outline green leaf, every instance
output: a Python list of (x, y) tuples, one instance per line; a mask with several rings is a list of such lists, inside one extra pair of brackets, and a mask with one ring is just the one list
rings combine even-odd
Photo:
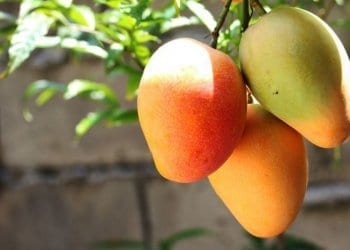
[(344, 5), (344, 0), (335, 0), (336, 4), (339, 5)]
[(130, 110), (124, 109), (117, 109), (119, 110), (115, 110), (113, 113), (112, 112), (108, 118), (108, 125), (111, 126), (118, 126), (126, 124), (133, 123), (138, 121), (138, 114), (136, 109), (128, 109)]
[(134, 74), (129, 74), (127, 85), (126, 94), (126, 98), (129, 100), (131, 100), (135, 98), (137, 94), (137, 89), (138, 89), (142, 74), (141, 76), (141, 74), (133, 73)]
[(144, 30), (137, 30), (133, 32), (133, 36), (135, 39), (137, 43), (145, 43), (153, 41), (158, 42), (160, 42), (160, 39), (159, 41), (158, 37), (152, 35), (148, 32)]
[(348, 19), (338, 19), (332, 22), (329, 23), (334, 27), (345, 28), (349, 29), (350, 27), (350, 20)]
[(266, 246), (266, 244), (265, 239), (256, 237), (248, 233), (245, 233), (245, 235), (248, 239), (249, 241), (249, 245), (243, 248), (245, 250), (273, 250)]
[(63, 93), (66, 91), (67, 87), (66, 85), (46, 80), (38, 80), (28, 85), (22, 97), (22, 99), (23, 115), (26, 121), (31, 121), (33, 118), (28, 108), (28, 103), (31, 98), (36, 95), (40, 93), (42, 93), (38, 98), (36, 102), (38, 106), (42, 105), (48, 101), (55, 95), (58, 93)]
[(93, 55), (102, 59), (105, 59), (108, 55), (107, 51), (105, 50), (101, 47), (96, 45), (92, 45), (87, 42), (88, 41), (78, 40), (74, 38), (63, 38), (63, 39), (59, 37), (42, 37), (36, 42), (36, 47), (40, 48), (59, 47), (72, 50), (76, 52)]
[[(286, 247), (287, 250), (296, 250), (294, 249), (301, 250), (322, 250), (322, 248), (314, 243), (294, 236), (288, 235), (284, 235), (283, 240), (284, 238), (284, 243)], [(279, 246), (277, 242), (271, 247), (271, 250), (278, 250), (279, 248)]]
[(95, 20), (95, 16), (93, 12), (90, 7), (81, 5), (73, 5), (69, 10), (69, 14), (68, 14), (71, 20), (77, 23), (85, 26), (94, 31), (96, 23)]
[(0, 21), (14, 22), (16, 21), (16, 17), (8, 13), (1, 11), (0, 12)]
[(159, 246), (160, 250), (171, 250), (174, 246), (174, 245), (180, 241), (191, 239), (198, 237), (208, 235), (212, 233), (206, 229), (198, 228), (192, 228), (194, 229), (190, 229), (182, 231), (172, 235), (168, 238), (159, 242)]
[(195, 25), (199, 24), (199, 22), (198, 18), (194, 17), (188, 17), (180, 16), (182, 17), (173, 18), (167, 21), (163, 22), (162, 22), (160, 30), (162, 34), (163, 33), (170, 31), (170, 30), (186, 26)]
[(92, 100), (99, 101), (101, 101), (106, 104), (114, 107), (118, 107), (119, 105), (117, 98), (114, 92), (114, 91), (104, 84), (100, 83), (98, 83), (86, 80), (81, 80), (77, 79), (68, 84), (68, 86), (67, 90), (64, 95), (64, 99), (68, 100), (78, 96), (82, 97), (86, 97)]
[(177, 15), (180, 15), (181, 5), (181, 0), (173, 0)]
[(90, 129), (98, 124), (108, 117), (110, 112), (108, 109), (107, 111), (99, 112), (94, 112), (88, 113), (86, 117), (79, 121), (75, 128), (75, 132), (76, 134), (79, 138), (85, 135)]
[(65, 8), (69, 8), (71, 6), (73, 1), (71, 0), (54, 0), (57, 4)]
[(185, 3), (189, 10), (194, 13), (194, 15), (198, 17), (201, 22), (207, 27), (210, 32), (211, 32), (215, 29), (216, 25), (216, 22), (213, 16), (210, 11), (206, 9), (204, 5), (195, 1), (191, 0), (190, 1), (186, 1)]
[(43, 0), (23, 0), (20, 6), (19, 14), (19, 18), (21, 18), (27, 15), (29, 12), (43, 4)]
[(140, 61), (142, 65), (146, 65), (150, 57), (151, 53), (148, 47), (142, 45), (138, 45), (134, 47), (134, 54), (139, 61)]
[(130, 240), (108, 240), (104, 241), (101, 241), (96, 243), (95, 245), (95, 249), (98, 250), (144, 250), (144, 247), (142, 241)]
[(129, 13), (129, 15), (135, 18), (136, 22), (136, 24), (139, 24), (142, 20), (144, 16), (145, 11), (149, 8), (150, 2), (150, 0), (137, 0), (135, 4), (131, 9)]
[(7, 36), (13, 34), (13, 33), (16, 29), (17, 25), (13, 24), (9, 24), (9, 25), (4, 26), (0, 28), (0, 35), (3, 36)]
[(42, 91), (37, 98), (36, 101), (37, 106), (43, 106), (45, 104), (55, 96), (58, 92), (56, 90), (52, 89), (47, 89), (43, 91)]
[(52, 22), (52, 19), (40, 13), (32, 12), (30, 15), (26, 16), (22, 19), (20, 21), (11, 40), (9, 51), (9, 61), (6, 70), (2, 73), (2, 77), (5, 77), (19, 67), (30, 55), (32, 51), (36, 48), (36, 44), (38, 40), (47, 34), (50, 26)]

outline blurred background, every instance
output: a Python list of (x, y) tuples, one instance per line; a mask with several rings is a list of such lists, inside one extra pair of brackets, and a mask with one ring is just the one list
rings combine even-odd
[[(33, 101), (28, 105), (35, 118), (30, 124), (23, 119), (23, 96), (29, 84), (40, 79), (66, 83), (77, 78), (106, 83), (117, 94), (122, 105), (129, 108), (135, 107), (135, 100), (125, 100), (127, 75), (107, 75), (103, 61), (90, 57), (71, 58), (63, 48), (35, 50), (27, 61), (16, 71), (0, 81), (0, 140), (1, 144), (0, 159), (0, 250), (39, 250), (140, 249), (139, 243), (145, 240), (155, 246), (163, 242), (163, 250), (165, 239), (180, 240), (170, 249), (197, 250), (264, 249), (260, 240), (249, 237), (214, 193), (207, 180), (191, 184), (177, 184), (163, 179), (155, 171), (150, 154), (138, 124), (134, 123), (111, 128), (96, 126), (80, 139), (76, 140), (75, 125), (88, 113), (101, 105), (81, 98), (65, 101), (60, 98), (54, 98), (44, 106), (38, 108)], [(339, 148), (326, 150), (308, 144), (310, 178), (308, 191), (302, 210), (286, 234), (310, 242), (309, 248), (296, 247), (287, 249), (317, 249), (313, 244), (329, 250), (350, 250), (350, 144), (346, 143)], [(305, 6), (315, 12), (328, 10), (327, 21), (337, 23), (334, 27), (346, 47), (350, 49), (350, 2), (346, 1), (340, 5), (332, 1), (310, 1)], [(162, 35), (162, 41), (182, 36), (192, 37), (209, 42), (210, 34), (201, 24), (174, 29)], [(0, 11), (18, 14), (18, 3), (0, 0)], [(203, 3), (217, 18), (223, 6), (220, 1), (208, 0)], [(270, 1), (263, 3), (274, 5), (298, 1)], [(6, 68), (7, 55), (1, 56), (1, 68)], [(93, 7), (93, 1), (74, 1), (75, 4), (86, 4)]]

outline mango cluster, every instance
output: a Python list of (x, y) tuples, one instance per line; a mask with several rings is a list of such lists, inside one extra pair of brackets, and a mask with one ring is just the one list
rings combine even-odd
[[(239, 50), (240, 70), (229, 56), (198, 41), (187, 38), (180, 38), (169, 42), (162, 46), (154, 53), (144, 71), (138, 93), (138, 112), (141, 127), (159, 173), (166, 178), (175, 182), (186, 183), (208, 178), (215, 191), (242, 226), (253, 235), (260, 237), (272, 237), (285, 231), (295, 218), (302, 204), (307, 186), (308, 174), (308, 164), (304, 138), (321, 147), (334, 147), (343, 143), (350, 135), (350, 64), (348, 56), (341, 42), (329, 26), (314, 14), (295, 7), (279, 7), (261, 17), (243, 33)], [(260, 104), (247, 104), (247, 88), (254, 96)]]

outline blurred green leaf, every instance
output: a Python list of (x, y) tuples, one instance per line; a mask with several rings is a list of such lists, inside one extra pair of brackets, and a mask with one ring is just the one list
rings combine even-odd
[(141, 78), (142, 75), (135, 72), (136, 73), (130, 74), (129, 73), (128, 79), (126, 93), (126, 98), (129, 100), (131, 100), (136, 97), (136, 92), (139, 86), (139, 85)]
[(178, 15), (180, 15), (181, 5), (181, 0), (173, 0), (174, 4), (177, 14)]
[(245, 236), (247, 237), (249, 241), (249, 245), (244, 247), (243, 250), (271, 250), (265, 243), (265, 239), (259, 238), (254, 236), (250, 234), (245, 232)]
[(329, 23), (331, 24), (330, 25), (334, 26), (332, 27), (345, 28), (350, 29), (350, 19), (338, 19)]
[(44, 1), (42, 0), (23, 0), (20, 6), (19, 14), (19, 18), (21, 18), (25, 16), (32, 10), (38, 7), (43, 4)]
[(336, 4), (339, 5), (344, 5), (344, 0), (335, 0)]
[(36, 101), (37, 105), (41, 105), (45, 103), (58, 93), (63, 93), (67, 90), (67, 86), (63, 84), (58, 83), (46, 80), (38, 80), (28, 85), (22, 97), (22, 99), (23, 115), (26, 121), (31, 121), (33, 118), (28, 108), (28, 103), (31, 98), (36, 95), (40, 93), (41, 93)]
[(191, 0), (187, 1), (185, 3), (189, 10), (194, 13), (195, 16), (199, 18), (199, 19), (208, 29), (211, 33), (215, 28), (216, 24), (216, 21), (210, 11), (207, 10), (204, 5), (198, 2)]
[(90, 129), (98, 124), (102, 121), (109, 116), (110, 111), (105, 111), (101, 112), (94, 112), (88, 113), (88, 115), (78, 122), (78, 123), (75, 128), (75, 132), (76, 134), (79, 138), (85, 135)]
[(0, 21), (14, 22), (16, 21), (16, 17), (8, 13), (1, 11), (0, 12)]
[(95, 249), (98, 250), (144, 250), (144, 247), (142, 241), (130, 240), (107, 240), (105, 241), (97, 242), (95, 245)]
[(11, 40), (9, 51), (9, 61), (6, 70), (1, 74), (0, 78), (5, 77), (16, 69), (29, 57), (31, 53), (36, 47), (36, 42), (42, 37), (48, 33), (50, 26), (52, 22), (52, 19), (40, 13), (33, 12), (29, 15), (20, 20), (20, 21)]
[(150, 33), (144, 30), (137, 30), (133, 32), (133, 36), (135, 39), (137, 43), (145, 43), (153, 41), (160, 42), (159, 38), (150, 34)]
[(171, 250), (174, 246), (174, 245), (180, 241), (191, 239), (198, 237), (208, 235), (212, 233), (206, 229), (198, 228), (192, 228), (194, 229), (189, 229), (181, 231), (170, 236), (170, 237), (159, 242), (159, 246), (160, 250)]
[(69, 8), (72, 4), (73, 0), (54, 0), (57, 4), (65, 8)]
[(145, 11), (149, 8), (151, 1), (149, 0), (138, 0), (130, 10), (129, 15), (135, 18), (136, 22), (136, 24), (139, 24), (142, 20), (144, 17)]
[(101, 47), (96, 45), (92, 45), (88, 43), (88, 42), (84, 40), (80, 40), (73, 38), (61, 38), (57, 36), (53, 37), (41, 37), (36, 43), (36, 47), (41, 48), (59, 47), (72, 50), (76, 52), (87, 54), (88, 54), (104, 59), (108, 56), (108, 52)]
[(133, 123), (138, 121), (138, 114), (136, 109), (118, 109), (111, 113), (109, 117), (108, 118), (108, 125), (111, 126), (118, 126), (126, 124)]
[(113, 90), (104, 84), (100, 83), (92, 82), (92, 81), (76, 79), (70, 83), (69, 83), (66, 91), (64, 94), (64, 98), (67, 100), (71, 99), (78, 96), (83, 97), (87, 97), (92, 100), (105, 102), (104, 103), (114, 107), (118, 107), (119, 103), (115, 94)]
[(170, 20), (162, 22), (161, 28), (160, 29), (161, 33), (164, 33), (170, 31), (170, 30), (186, 26), (195, 25), (199, 24), (199, 22), (198, 18), (194, 17), (185, 17), (181, 16), (179, 17), (170, 19)]
[(77, 23), (85, 26), (92, 30), (96, 29), (95, 28), (95, 17), (93, 12), (90, 7), (81, 5), (73, 5), (69, 10), (69, 15), (70, 19)]
[(135, 56), (138, 60), (143, 66), (146, 65), (151, 55), (151, 53), (148, 47), (146, 46), (140, 45), (136, 45), (134, 48), (134, 54)]
[[(322, 250), (322, 248), (314, 243), (294, 236), (289, 235), (285, 234), (283, 238), (284, 239), (284, 243), (286, 247), (286, 250)], [(280, 249), (277, 243), (276, 243), (269, 249), (274, 250), (278, 250)]]
[(11, 24), (4, 26), (0, 27), (0, 36), (9, 36), (9, 35), (13, 34), (13, 33), (16, 29), (17, 25), (13, 24)]
[(45, 104), (55, 96), (58, 92), (56, 90), (52, 89), (46, 89), (42, 91), (37, 98), (36, 101), (37, 106), (41, 106)]

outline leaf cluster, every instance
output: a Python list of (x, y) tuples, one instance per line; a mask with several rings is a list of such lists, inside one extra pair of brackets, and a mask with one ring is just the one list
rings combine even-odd
[[(13, 73), (37, 50), (59, 48), (70, 52), (70, 57), (82, 60), (89, 58), (96, 58), (104, 64), (106, 75), (113, 77), (120, 75), (126, 76), (126, 88), (125, 98), (128, 102), (132, 102), (136, 96), (143, 69), (153, 52), (161, 43), (167, 32), (186, 26), (197, 25), (202, 25), (208, 29), (208, 37), (217, 25), (216, 19), (210, 10), (200, 0), (168, 0), (161, 3), (150, 0), (93, 0), (90, 5), (77, 4), (72, 0), (0, 0), (0, 5), (7, 4), (18, 10), (17, 13), (0, 11), (0, 54), (7, 59), (6, 68), (0, 72), (0, 79), (4, 78)], [(104, 82), (93, 82), (88, 79), (83, 79), (79, 76), (68, 83), (58, 83), (53, 79), (42, 79), (29, 84), (23, 96), (24, 110), (24, 116), (28, 121), (33, 120), (28, 108), (29, 101), (35, 99), (36, 105), (40, 106), (45, 104), (56, 96), (60, 96), (65, 100), (76, 98), (82, 98), (102, 104), (99, 110), (90, 112), (76, 125), (76, 133), (79, 138), (87, 133), (94, 126), (102, 122), (110, 126), (117, 126), (137, 121), (137, 110), (122, 107), (113, 88)], [(232, 3), (227, 17), (220, 31), (217, 48), (221, 50), (237, 61), (238, 57), (238, 51), (244, 18), (244, 11), (241, 3)], [(344, 5), (347, 0), (336, 0), (332, 1), (320, 0), (316, 1), (302, 0), (266, 0), (261, 2), (266, 10), (285, 4), (291, 4), (306, 8), (315, 10), (326, 18), (331, 9), (335, 5)], [(334, 27), (350, 28), (350, 19), (343, 18), (329, 21)], [(254, 23), (258, 16), (250, 9), (250, 23)]]

